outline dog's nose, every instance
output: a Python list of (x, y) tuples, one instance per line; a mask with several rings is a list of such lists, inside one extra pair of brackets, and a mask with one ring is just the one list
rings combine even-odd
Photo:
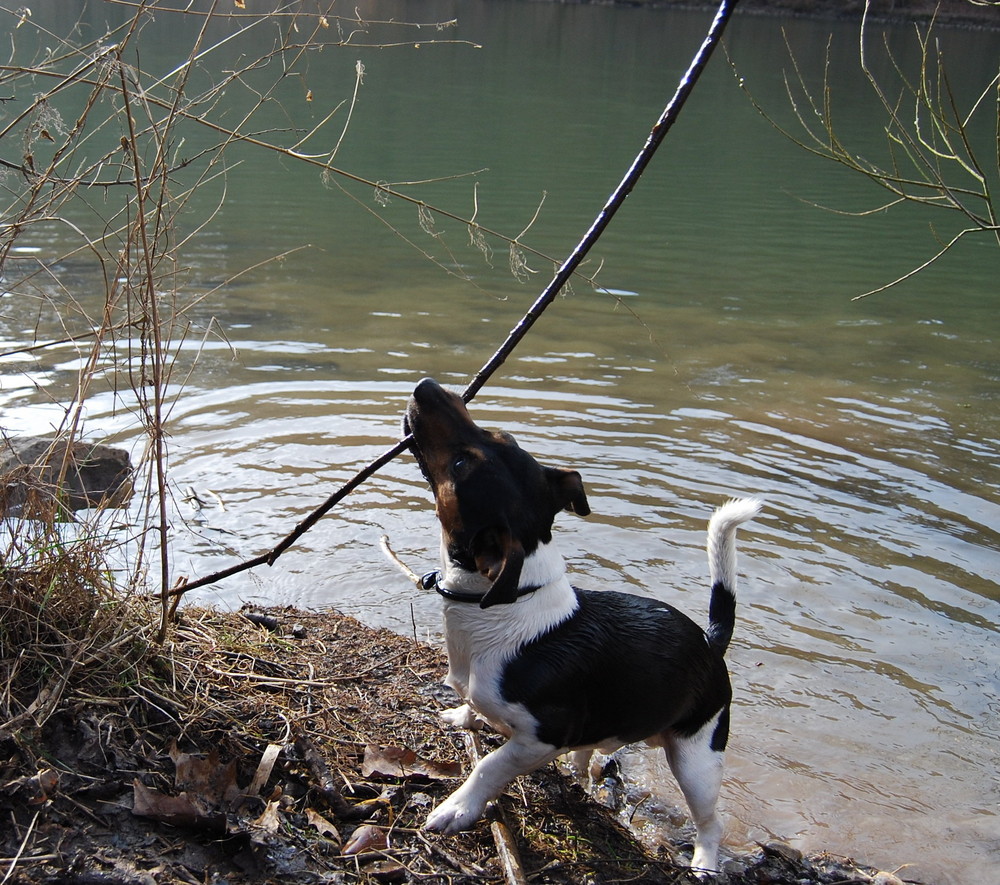
[(443, 392), (441, 385), (432, 377), (424, 377), (417, 385), (414, 391), (414, 396), (418, 401)]

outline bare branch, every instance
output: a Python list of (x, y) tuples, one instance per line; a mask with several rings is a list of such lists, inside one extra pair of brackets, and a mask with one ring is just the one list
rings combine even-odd
[(943, 55), (933, 36), (933, 21), (925, 30), (915, 29), (921, 59), (916, 77), (911, 78), (897, 61), (885, 37), (881, 44), (881, 54), (895, 74), (898, 97), (874, 72), (870, 59), (868, 3), (859, 30), (858, 54), (860, 70), (884, 112), (888, 164), (883, 165), (866, 158), (843, 143), (834, 120), (833, 86), (829, 78), (829, 43), (822, 85), (822, 102), (817, 101), (785, 36), (793, 76), (784, 78), (791, 111), (805, 139), (782, 126), (755, 99), (733, 64), (739, 83), (755, 108), (778, 132), (811, 154), (833, 161), (866, 178), (893, 195), (891, 200), (878, 207), (860, 212), (837, 211), (846, 215), (867, 215), (907, 202), (959, 214), (964, 226), (935, 255), (904, 275), (859, 297), (882, 292), (912, 278), (952, 249), (959, 241), (972, 234), (990, 234), (1000, 243), (1000, 229), (987, 173), (969, 131), (976, 115), (988, 111), (987, 97), (994, 95), (996, 145), (995, 170), (1000, 172), (1000, 73), (989, 70), (987, 83), (965, 111), (951, 88)]

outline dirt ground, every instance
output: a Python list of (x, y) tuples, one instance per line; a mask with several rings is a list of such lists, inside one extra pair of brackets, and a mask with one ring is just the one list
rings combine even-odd
[[(601, 804), (553, 766), (518, 780), (498, 803), (492, 818), (466, 834), (445, 838), (419, 829), (429, 809), (448, 793), (471, 762), (467, 736), (438, 724), (437, 711), (453, 702), (442, 685), (445, 663), (440, 652), (332, 612), (264, 610), (225, 613), (184, 609), (167, 644), (124, 672), (117, 697), (99, 696), (77, 687), (45, 722), (0, 726), (0, 884), (73, 883), (80, 885), (153, 885), (157, 883), (471, 883), (680, 883), (697, 881), (681, 866), (687, 845), (684, 827), (653, 849), (641, 843), (622, 822), (629, 811)], [(722, 881), (730, 883), (899, 883), (897, 879), (831, 856), (804, 858), (787, 846), (771, 843), (748, 857), (730, 858)], [(612, 780), (595, 793), (606, 801), (621, 794)], [(483, 734), (484, 751), (496, 738)]]

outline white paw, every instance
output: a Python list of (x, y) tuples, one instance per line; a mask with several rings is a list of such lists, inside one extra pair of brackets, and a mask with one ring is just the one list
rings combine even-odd
[(482, 813), (482, 809), (471, 806), (459, 799), (453, 794), (430, 813), (425, 823), (424, 829), (448, 835), (453, 835), (470, 828), (478, 821)]
[(471, 730), (479, 730), (484, 726), (485, 722), (472, 709), (467, 703), (460, 706), (444, 710), (440, 712), (439, 716), (445, 723), (455, 727)]
[(718, 861), (716, 853), (704, 851), (700, 848), (695, 850), (690, 866), (692, 871), (699, 879), (703, 880), (715, 878), (718, 873)]

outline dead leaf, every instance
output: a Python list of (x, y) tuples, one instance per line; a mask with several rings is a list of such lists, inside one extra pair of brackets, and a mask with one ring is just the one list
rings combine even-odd
[(234, 0), (234, 4), (237, 9), (245, 9), (246, 7), (245, 0)]
[(395, 861), (379, 861), (367, 870), (368, 875), (377, 882), (391, 883), (405, 881), (407, 877), (407, 868)]
[(195, 794), (205, 802), (211, 805), (220, 806), (234, 801), (243, 795), (236, 781), (237, 768), (235, 759), (222, 766), (218, 753), (215, 749), (206, 757), (179, 752), (175, 743), (170, 750), (170, 756), (175, 765), (175, 785), (178, 791), (187, 791)]
[(174, 796), (164, 794), (145, 786), (139, 779), (134, 779), (133, 815), (152, 819), (175, 826), (197, 826), (217, 832), (225, 832), (226, 824), (225, 815), (207, 808), (185, 793)]
[(269, 835), (275, 835), (278, 831), (281, 825), (281, 817), (278, 801), (268, 802), (262, 814), (251, 825)]
[(356, 829), (342, 849), (342, 854), (346, 856), (354, 855), (366, 852), (386, 850), (389, 846), (387, 833), (383, 830), (367, 824)]
[(342, 840), (339, 832), (336, 827), (322, 815), (311, 808), (306, 808), (305, 813), (308, 823), (312, 826), (322, 835), (330, 839), (339, 845)]
[(362, 766), (362, 776), (370, 777), (423, 778), (433, 780), (439, 780), (459, 777), (461, 773), (461, 763), (437, 763), (422, 759), (412, 750), (400, 747), (378, 748), (372, 745), (367, 745)]
[(11, 794), (24, 792), (27, 805), (41, 805), (48, 801), (51, 796), (57, 789), (59, 785), (59, 774), (51, 769), (42, 769), (32, 776), (24, 776), (11, 781), (3, 785), (3, 791)]

